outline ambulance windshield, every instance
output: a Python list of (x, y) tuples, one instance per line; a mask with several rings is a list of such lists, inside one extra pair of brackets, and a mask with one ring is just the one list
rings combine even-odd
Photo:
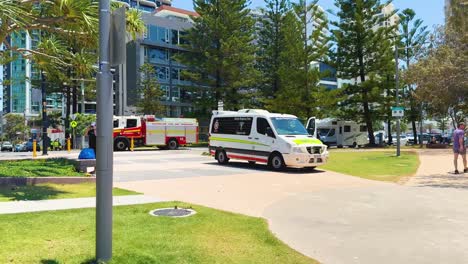
[(276, 132), (280, 135), (309, 135), (309, 134), (301, 122), (296, 118), (285, 118), (279, 117), (277, 118), (271, 118), (274, 128), (275, 126)]

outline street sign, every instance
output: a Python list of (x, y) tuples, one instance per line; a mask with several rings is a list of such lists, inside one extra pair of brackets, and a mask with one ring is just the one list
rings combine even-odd
[(72, 128), (76, 128), (78, 124), (76, 121), (72, 121), (70, 124), (70, 125)]
[(72, 120), (75, 120), (77, 116), (76, 114), (71, 114), (70, 116)]
[(392, 117), (403, 117), (404, 115), (404, 107), (393, 107), (391, 108), (392, 112)]

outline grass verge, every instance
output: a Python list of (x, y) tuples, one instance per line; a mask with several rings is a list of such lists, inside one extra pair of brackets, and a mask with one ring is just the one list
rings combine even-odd
[[(58, 199), (72, 198), (95, 197), (96, 193), (96, 187), (95, 183), (84, 183), (80, 184), (40, 184), (32, 186), (18, 186), (14, 187), (10, 186), (0, 186), (0, 202), (15, 201), (35, 200)], [(130, 195), (140, 194), (135, 192), (123, 189), (113, 188), (113, 196)]]
[(419, 161), (417, 153), (409, 151), (402, 151), (400, 157), (396, 157), (395, 152), (385, 151), (351, 151), (347, 152), (343, 151), (331, 151), (328, 163), (320, 168), (373, 180), (388, 181), (396, 182), (403, 177), (413, 175), (419, 166)]
[(65, 159), (59, 158), (55, 159), (48, 159), (26, 160), (0, 161), (0, 177), (41, 177), (52, 176), (56, 177), (67, 176), (85, 176), (85, 174), (76, 171), (72, 163)]
[[(113, 256), (111, 263), (154, 264), (166, 264), (247, 263), (251, 264), (262, 263), (283, 263), (308, 264), (317, 262), (288, 247), (271, 233), (265, 220), (216, 210), (200, 206), (193, 206), (197, 213), (193, 216), (185, 218), (152, 217), (147, 213), (153, 209), (175, 206), (185, 207), (189, 205), (176, 202), (128, 206), (114, 207)], [(65, 263), (69, 264), (80, 263), (93, 263), (95, 240), (95, 209), (80, 209), (75, 210), (9, 215), (0, 215), (0, 246), (0, 263)]]

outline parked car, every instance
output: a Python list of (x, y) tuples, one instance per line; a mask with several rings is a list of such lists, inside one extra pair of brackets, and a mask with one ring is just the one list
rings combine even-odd
[[(401, 134), (400, 137), (400, 146), (404, 146), (408, 144), (408, 139), (405, 134)], [(392, 136), (392, 145), (396, 145), (397, 139), (397, 135), (395, 134), (393, 135)], [(385, 141), (388, 145), (388, 138), (385, 138)]]
[(16, 144), (14, 148), (14, 151), (17, 152), (22, 152), (26, 151), (26, 147), (25, 144)]
[(6, 141), (2, 143), (1, 146), (1, 151), (8, 151), (12, 152), (13, 150), (13, 146), (11, 142)]
[[(26, 145), (26, 151), (33, 151), (33, 140), (32, 142), (31, 140), (27, 142)], [(36, 151), (40, 151), (41, 149), (40, 145), (42, 145), (38, 142), (36, 142)]]
[(6, 141), (2, 143), (1, 151), (13, 151), (13, 144), (12, 146), (11, 142)]
[[(423, 132), (422, 137), (423, 144), (426, 144), (430, 142), (432, 137), (430, 137), (432, 136), (426, 133), (424, 133)], [(414, 137), (411, 135), (412, 136), (408, 136), (408, 139), (407, 144), (410, 145), (414, 145)], [(421, 139), (421, 134), (418, 134), (418, 138)], [(421, 141), (418, 141), (418, 145), (419, 143)]]

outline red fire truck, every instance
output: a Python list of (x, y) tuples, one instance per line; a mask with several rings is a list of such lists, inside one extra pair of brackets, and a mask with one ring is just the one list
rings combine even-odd
[(118, 151), (122, 151), (130, 149), (132, 138), (134, 142), (134, 146), (156, 146), (159, 148), (167, 148), (172, 150), (176, 149), (180, 146), (184, 146), (194, 143), (198, 143), (198, 122), (196, 119), (184, 118), (164, 118), (158, 119), (153, 116), (148, 115), (144, 116), (114, 116), (113, 121), (114, 131), (113, 129), (114, 145), (114, 150)]

